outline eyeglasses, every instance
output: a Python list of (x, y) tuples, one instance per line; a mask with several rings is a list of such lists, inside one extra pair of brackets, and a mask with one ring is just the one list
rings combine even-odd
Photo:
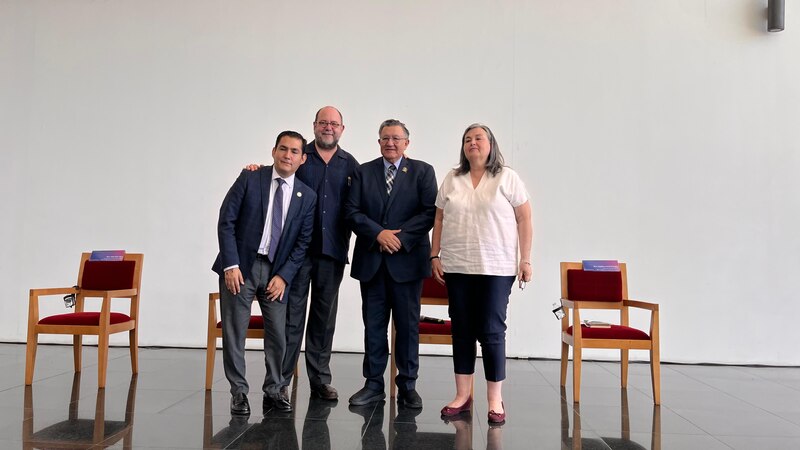
[(340, 123), (336, 122), (321, 121), (317, 121), (316, 123), (319, 127), (324, 128), (328, 127), (329, 125), (333, 128), (335, 129), (340, 127), (341, 125)]
[(387, 136), (388, 137), (383, 137), (379, 140), (382, 141), (380, 142), (387, 143), (391, 141), (398, 142), (408, 139), (406, 137), (392, 136), (391, 137)]

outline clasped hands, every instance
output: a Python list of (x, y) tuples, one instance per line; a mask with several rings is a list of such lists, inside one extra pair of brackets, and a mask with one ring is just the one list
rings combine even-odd
[[(234, 295), (238, 295), (241, 290), (241, 286), (244, 285), (244, 278), (239, 268), (233, 268), (224, 272), (225, 284), (228, 290)], [(267, 298), (269, 301), (282, 300), (286, 286), (286, 282), (280, 275), (275, 275), (270, 281), (266, 287)]]
[(378, 234), (376, 240), (380, 247), (380, 252), (385, 252), (391, 254), (395, 253), (402, 248), (402, 243), (396, 235), (402, 231), (400, 230), (391, 230), (385, 229)]

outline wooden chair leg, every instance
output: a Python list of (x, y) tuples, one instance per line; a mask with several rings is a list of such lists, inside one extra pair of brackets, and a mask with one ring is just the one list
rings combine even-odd
[(26, 349), (26, 359), (25, 380), (25, 384), (29, 386), (32, 382), (34, 374), (36, 354), (37, 353), (38, 335), (39, 334), (30, 332), (28, 335), (28, 339)]
[(570, 345), (562, 341), (561, 346), (561, 367), (560, 386), (565, 386), (566, 384), (568, 363), (569, 346)]
[(293, 372), (293, 375), (291, 389), (295, 391), (298, 385), (299, 375), (299, 364), (300, 358), (297, 359)]
[(621, 349), (621, 388), (627, 388), (628, 378), (629, 356), (629, 349)]
[(73, 348), (74, 368), (75, 372), (81, 372), (82, 368), (82, 335), (73, 335)]
[(109, 335), (101, 333), (98, 337), (98, 388), (101, 389), (105, 388), (108, 361), (109, 341)]
[(573, 349), (573, 403), (579, 403), (580, 399), (581, 364), (582, 350), (579, 346), (574, 346)]
[(132, 373), (137, 375), (138, 371), (138, 328), (133, 328), (135, 329), (129, 331), (129, 340), (131, 361)]
[(653, 391), (654, 405), (660, 405), (660, 358), (658, 346), (656, 343), (653, 347), (650, 352), (651, 362), (651, 378)]
[(213, 382), (213, 376), (215, 360), (216, 348), (216, 336), (209, 334), (207, 342), (206, 370), (205, 390), (210, 390), (212, 386)]

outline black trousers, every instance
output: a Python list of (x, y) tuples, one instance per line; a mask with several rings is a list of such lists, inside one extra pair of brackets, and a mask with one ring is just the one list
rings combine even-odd
[(224, 278), (220, 278), (220, 304), (223, 332), (223, 363), (226, 376), (231, 386), (230, 392), (234, 394), (241, 393), (248, 393), (249, 387), (245, 377), (246, 369), (244, 356), (246, 335), (251, 315), (251, 306), (255, 297), (258, 301), (264, 320), (264, 355), (266, 374), (262, 389), (265, 394), (277, 394), (283, 382), (281, 371), (281, 363), (284, 357), (285, 341), (286, 298), (281, 302), (267, 300), (263, 292), (268, 283), (272, 265), (264, 259), (259, 258), (254, 262), (251, 272), (251, 278), (246, 280), (238, 295), (233, 295), (225, 285)]
[(363, 366), (363, 374), (366, 379), (366, 387), (376, 391), (384, 391), (384, 375), (388, 360), (389, 351), (388, 338), (388, 324), (391, 317), (394, 322), (396, 333), (395, 359), (399, 373), (394, 381), (401, 392), (406, 392), (415, 388), (419, 364), (419, 333), (420, 299), (423, 279), (402, 283), (394, 281), (383, 263), (372, 280), (360, 283), (362, 298), (362, 316), (365, 328), (365, 352)]
[(505, 340), (507, 307), (515, 276), (499, 276), (446, 273), (445, 277), (449, 300), (449, 312), (452, 326), (454, 370), (456, 374), (473, 375), (476, 361), (476, 340), (481, 344), (486, 380), (495, 382), (504, 380), (506, 376), (505, 365)]
[[(338, 308), (338, 295), (343, 276), (345, 264), (326, 256), (308, 256), (303, 265), (293, 279), (289, 294), (286, 325), (286, 352), (283, 363), (284, 387), (291, 383), (294, 368), (298, 360), (305, 330), (305, 352), (306, 366), (310, 384), (316, 386), (331, 383), (332, 378), (330, 362)], [(308, 322), (306, 326), (306, 315), (308, 309)], [(310, 308), (308, 306), (310, 287)]]

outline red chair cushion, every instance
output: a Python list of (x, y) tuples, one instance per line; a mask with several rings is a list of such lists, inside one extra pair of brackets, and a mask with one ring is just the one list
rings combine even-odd
[(87, 260), (84, 265), (80, 288), (90, 290), (105, 290), (128, 289), (133, 288), (134, 276), (136, 261), (93, 261)]
[(572, 300), (585, 301), (594, 301), (617, 302), (622, 300), (622, 281), (621, 272), (586, 271), (578, 269), (569, 269), (567, 272), (567, 282), (568, 298)]
[(439, 283), (432, 277), (427, 277), (429, 278), (424, 279), (422, 291), (422, 296), (425, 297), (444, 298), (448, 298), (446, 286)]
[[(614, 339), (637, 340), (649, 340), (650, 338), (647, 333), (634, 328), (617, 325), (611, 325), (610, 328), (588, 327), (582, 325), (582, 338), (593, 339)], [(573, 327), (571, 326), (567, 328), (567, 333), (571, 335)]]
[[(45, 325), (99, 326), (100, 316), (100, 312), (76, 312), (45, 317), (38, 322), (38, 324)], [(132, 320), (128, 315), (122, 313), (110, 312), (110, 324), (117, 324)]]
[(419, 322), (419, 334), (451, 335), (451, 321), (448, 320), (443, 324), (424, 322)]
[[(263, 316), (258, 316), (252, 315), (248, 325), (248, 329), (263, 329), (264, 325)], [(222, 327), (222, 321), (218, 321), (216, 325), (217, 329)]]

